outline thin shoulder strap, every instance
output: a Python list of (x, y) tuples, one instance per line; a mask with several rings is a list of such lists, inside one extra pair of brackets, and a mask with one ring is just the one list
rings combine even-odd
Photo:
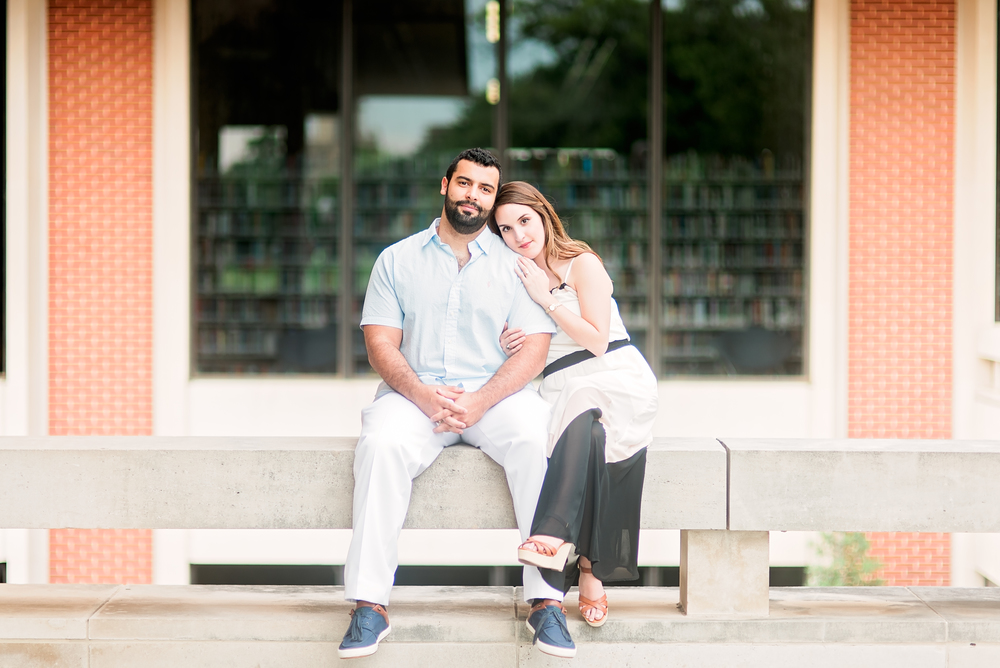
[(572, 257), (569, 264), (567, 267), (566, 273), (563, 279), (563, 284), (568, 283), (574, 262), (575, 262), (576, 257)]

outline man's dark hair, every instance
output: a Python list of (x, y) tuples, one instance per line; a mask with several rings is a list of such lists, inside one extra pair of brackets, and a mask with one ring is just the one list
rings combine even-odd
[(490, 152), (481, 148), (471, 148), (463, 151), (452, 161), (447, 170), (446, 175), (446, 179), (450, 182), (452, 176), (459, 162), (463, 160), (467, 160), (483, 167), (491, 167), (497, 169), (499, 174), (498, 187), (502, 184), (503, 180), (502, 169), (499, 160)]

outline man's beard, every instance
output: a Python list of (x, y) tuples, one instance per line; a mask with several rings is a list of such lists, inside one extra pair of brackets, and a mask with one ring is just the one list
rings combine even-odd
[[(490, 211), (483, 208), (471, 201), (456, 201), (451, 199), (446, 196), (445, 209), (447, 218), (453, 229), (458, 233), (464, 235), (472, 234), (480, 230), (485, 224), (489, 216)], [(478, 214), (467, 214), (458, 208), (462, 205), (468, 205), (476, 207)]]

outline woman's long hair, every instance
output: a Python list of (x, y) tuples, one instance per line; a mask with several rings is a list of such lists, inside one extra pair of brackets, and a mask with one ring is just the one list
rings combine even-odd
[[(593, 254), (600, 259), (596, 252), (586, 243), (572, 238), (567, 234), (561, 221), (551, 204), (533, 185), (522, 181), (512, 181), (502, 185), (498, 191), (488, 223), (490, 230), (502, 238), (495, 216), (500, 206), (508, 204), (518, 204), (527, 206), (539, 214), (542, 221), (545, 235), (544, 252), (547, 267), (550, 259), (565, 260), (587, 253)], [(562, 277), (556, 274), (561, 283)]]

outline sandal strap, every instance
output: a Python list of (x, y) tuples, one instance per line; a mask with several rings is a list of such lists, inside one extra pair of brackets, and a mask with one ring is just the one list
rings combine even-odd
[(557, 553), (559, 548), (555, 548), (544, 542), (530, 538), (520, 545), (520, 549), (530, 544), (536, 546), (535, 552), (543, 556), (549, 557), (553, 556)]
[(598, 600), (592, 600), (580, 594), (578, 595), (580, 606), (581, 608), (586, 607), (599, 609), (606, 613), (608, 612), (607, 595), (605, 594)]

